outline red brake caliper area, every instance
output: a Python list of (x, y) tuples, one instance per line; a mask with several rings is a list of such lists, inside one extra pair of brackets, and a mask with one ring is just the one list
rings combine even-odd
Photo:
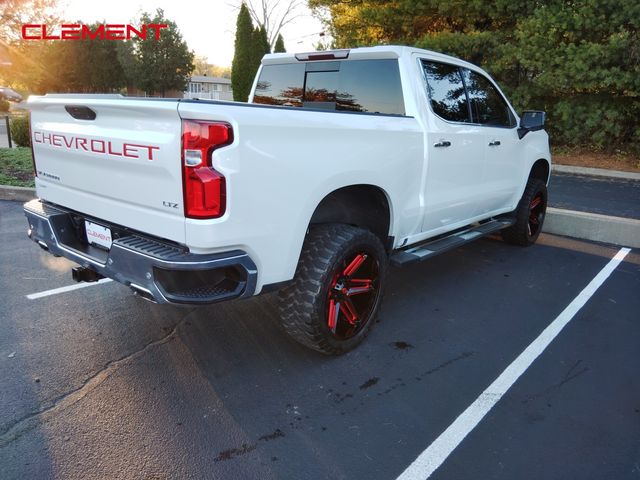
[(529, 235), (533, 235), (539, 227), (540, 220), (539, 217), (542, 201), (542, 195), (538, 193), (530, 203), (529, 224)]
[(355, 277), (369, 256), (363, 253), (358, 253), (344, 269), (335, 275), (329, 289), (329, 303), (327, 324), (330, 330), (335, 334), (339, 322), (342, 317), (345, 320), (352, 326), (356, 325), (359, 320), (362, 320), (361, 315), (351, 299), (355, 296), (374, 292), (374, 278), (369, 278)]

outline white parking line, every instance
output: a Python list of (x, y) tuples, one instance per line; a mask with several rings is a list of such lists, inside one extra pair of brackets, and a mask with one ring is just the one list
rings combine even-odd
[(500, 375), (428, 448), (421, 453), (410, 466), (396, 480), (426, 480), (447, 458), (462, 441), (478, 424), (483, 418), (571, 320), (605, 281), (631, 250), (623, 247), (565, 309), (558, 316)]
[(33, 300), (49, 296), (76, 290), (106, 283), (113, 281), (107, 277), (96, 282), (80, 283), (73, 285), (58, 288), (54, 289), (26, 295), (26, 299)]

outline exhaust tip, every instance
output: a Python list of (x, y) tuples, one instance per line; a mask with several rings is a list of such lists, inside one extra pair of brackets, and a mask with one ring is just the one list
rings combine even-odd
[(140, 297), (152, 303), (157, 303), (157, 302), (152, 293), (147, 289), (138, 285), (132, 283), (132, 284), (129, 285), (134, 294), (135, 295)]

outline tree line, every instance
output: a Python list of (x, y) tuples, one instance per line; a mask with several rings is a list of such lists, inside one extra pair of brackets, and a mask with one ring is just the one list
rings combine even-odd
[[(236, 22), (235, 46), (231, 72), (231, 77), (234, 100), (247, 102), (254, 78), (261, 63), (262, 56), (272, 52), (266, 25), (262, 24), (254, 27), (251, 14), (247, 4), (242, 2)], [(282, 35), (278, 33), (274, 46), (274, 53), (286, 52)]]
[[(159, 8), (154, 15), (143, 13), (137, 24), (167, 24), (168, 28), (163, 29), (159, 40), (150, 37), (145, 40), (135, 37), (127, 41), (94, 41), (90, 39), (74, 41), (27, 41), (20, 38), (21, 25), (27, 20), (34, 23), (66, 23), (46, 12), (56, 6), (56, 0), (12, 0), (4, 4), (0, 3), (0, 49), (10, 46), (12, 66), (0, 69), (0, 80), (30, 93), (65, 92), (96, 93), (118, 92), (126, 88), (134, 88), (151, 95), (163, 96), (172, 91), (184, 91), (191, 74), (231, 77), (235, 100), (246, 101), (255, 75), (263, 55), (272, 52), (286, 52), (280, 29), (298, 17), (305, 0), (288, 0), (282, 3), (265, 1), (255, 5), (249, 0), (240, 1), (232, 69), (209, 65), (204, 57), (195, 57), (186, 44), (175, 22), (164, 17), (164, 12)], [(87, 25), (94, 32), (99, 24)], [(252, 17), (257, 22), (254, 28)]]
[[(125, 88), (135, 88), (150, 95), (164, 96), (171, 91), (184, 91), (194, 67), (194, 54), (190, 51), (175, 22), (165, 18), (163, 10), (159, 8), (154, 14), (142, 13), (138, 25), (154, 23), (167, 25), (157, 41), (152, 34), (145, 39), (134, 37), (127, 41), (97, 41), (88, 39), (73, 41), (38, 41), (14, 40), (11, 44), (11, 66), (4, 69), (4, 77), (10, 80), (11, 84), (18, 85), (27, 91), (34, 93), (73, 92), (86, 93), (99, 93), (118, 92)], [(93, 24), (88, 27), (95, 31), (99, 24)]]
[(640, 151), (640, 11), (638, 2), (621, 2), (617, 0), (470, 0), (463, 2), (455, 0), (394, 0), (389, 2), (378, 0), (310, 0), (310, 5), (322, 16), (337, 48), (390, 44), (412, 45), (445, 53), (465, 59), (484, 68), (497, 80), (518, 111), (526, 109), (542, 109), (548, 112), (548, 128), (554, 143), (569, 145), (592, 145), (603, 149), (624, 148)]

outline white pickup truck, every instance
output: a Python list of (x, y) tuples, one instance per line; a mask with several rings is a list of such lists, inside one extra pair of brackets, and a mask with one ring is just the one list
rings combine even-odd
[(419, 261), (500, 229), (506, 242), (531, 245), (539, 235), (546, 210), (550, 155), (543, 112), (529, 111), (519, 117), (498, 87), (481, 68), (449, 56), (409, 47), (384, 46), (303, 54), (272, 54), (264, 57), (247, 104), (215, 101), (126, 98), (118, 95), (48, 95), (28, 98), (38, 199), (25, 204), (29, 237), (49, 252), (78, 262), (73, 278), (84, 282), (109, 276), (145, 298), (159, 303), (200, 304), (247, 297), (278, 288), (282, 326), (295, 340), (326, 354), (339, 354), (356, 346), (366, 335), (379, 308), (389, 262), (398, 265)]

